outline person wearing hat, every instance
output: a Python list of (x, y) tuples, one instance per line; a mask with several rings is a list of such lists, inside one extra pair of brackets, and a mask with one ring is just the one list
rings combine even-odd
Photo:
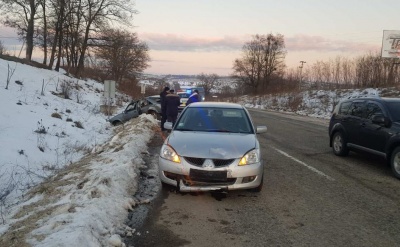
[(179, 95), (175, 94), (175, 93), (174, 89), (171, 89), (169, 94), (166, 95), (165, 100), (166, 110), (167, 120), (168, 122), (172, 122), (172, 125), (174, 125), (177, 119), (178, 113), (178, 108), (181, 103), (180, 104), (180, 99)]
[(166, 108), (165, 101), (166, 96), (169, 92), (170, 89), (167, 85), (160, 94), (161, 112), (161, 131), (165, 131), (164, 124), (167, 120)]

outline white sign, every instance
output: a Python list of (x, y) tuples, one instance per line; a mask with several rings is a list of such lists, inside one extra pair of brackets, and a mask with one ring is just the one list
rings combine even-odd
[(107, 98), (115, 98), (115, 81), (109, 80), (105, 80), (104, 83), (104, 96)]
[(384, 30), (383, 33), (382, 48), (382, 52), (381, 56), (384, 58), (400, 58), (400, 30)]
[(146, 86), (145, 84), (141, 84), (141, 94), (145, 94), (145, 90)]
[(150, 85), (150, 84), (149, 80), (140, 80), (139, 83), (142, 84)]

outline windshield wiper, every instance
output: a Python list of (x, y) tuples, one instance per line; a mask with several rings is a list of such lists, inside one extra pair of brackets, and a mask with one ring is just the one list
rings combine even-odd
[(175, 130), (182, 131), (195, 131), (193, 129), (181, 128)]
[(208, 132), (220, 132), (231, 133), (233, 132), (225, 129), (207, 129)]

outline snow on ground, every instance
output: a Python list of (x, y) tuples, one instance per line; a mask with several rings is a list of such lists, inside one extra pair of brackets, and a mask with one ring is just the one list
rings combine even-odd
[(114, 135), (109, 142), (99, 145), (93, 153), (84, 156), (81, 160), (70, 165), (58, 173), (58, 175), (36, 187), (27, 194), (28, 201), (25, 202), (23, 208), (11, 219), (9, 231), (0, 239), (0, 244), (19, 246), (25, 241), (34, 246), (123, 246), (120, 234), (135, 231), (125, 226), (125, 222), (128, 215), (128, 210), (132, 210), (137, 204), (149, 202), (147, 200), (141, 201), (134, 200), (132, 196), (137, 189), (139, 169), (144, 163), (142, 157), (147, 151), (147, 144), (150, 140), (157, 122), (152, 116), (144, 114), (122, 126), (115, 128)]
[[(104, 115), (100, 114), (101, 84), (93, 81), (84, 81), (70, 78), (60, 73), (43, 69), (39, 69), (26, 65), (0, 60), (0, 103), (1, 107), (0, 124), (0, 141), (1, 145), (0, 168), (0, 197), (3, 204), (1, 208), (2, 216), (7, 210), (7, 206), (14, 200), (22, 195), (22, 193), (69, 163), (77, 160), (84, 154), (109, 138), (111, 131)], [(6, 90), (6, 85), (8, 70), (8, 65), (15, 71)], [(70, 100), (66, 100), (58, 95), (63, 91), (69, 91)], [(66, 89), (67, 81), (71, 87)]]
[[(57, 72), (33, 67), (0, 59), (0, 102), (1, 106), (0, 127), (0, 246), (24, 246), (26, 241), (35, 246), (118, 246), (119, 237), (114, 232), (122, 226), (128, 211), (137, 203), (132, 198), (137, 186), (136, 171), (143, 163), (141, 156), (146, 150), (146, 145), (154, 132), (152, 128), (158, 123), (152, 116), (143, 115), (126, 125), (116, 128), (112, 128), (105, 115), (100, 112), (102, 101), (103, 84), (90, 80), (78, 80)], [(7, 87), (8, 71), (14, 71)], [(70, 99), (65, 99), (64, 95), (68, 95)]]
[[(121, 235), (132, 235), (135, 231), (124, 224), (129, 210), (133, 210), (136, 205), (150, 202), (145, 198), (141, 200), (132, 198), (137, 188), (139, 169), (144, 167), (143, 157), (147, 154), (147, 144), (158, 128), (158, 123), (152, 116), (142, 115), (123, 125), (114, 128), (106, 121), (107, 117), (99, 111), (102, 100), (103, 84), (90, 80), (78, 80), (57, 72), (41, 69), (6, 61), (0, 59), (0, 102), (1, 106), (0, 125), (0, 246), (124, 246), (121, 240)], [(350, 97), (372, 95), (400, 97), (399, 89), (394, 88), (380, 89), (346, 90), (334, 91), (310, 90), (295, 94), (267, 95), (256, 97), (242, 96), (238, 102), (248, 107), (328, 119), (334, 105), (341, 99)], [(15, 70), (7, 88), (7, 75), (10, 68)], [(67, 93), (69, 99), (64, 98)]]
[(364, 97), (368, 96), (377, 97), (400, 97), (400, 89), (393, 87), (391, 88), (380, 88), (352, 89), (328, 91), (329, 90), (310, 90), (297, 93), (289, 93), (277, 95), (266, 95), (258, 97), (241, 96), (237, 102), (244, 105), (249, 108), (255, 108), (288, 113), (294, 113), (300, 115), (318, 118), (329, 119), (334, 106), (341, 100), (352, 97)]

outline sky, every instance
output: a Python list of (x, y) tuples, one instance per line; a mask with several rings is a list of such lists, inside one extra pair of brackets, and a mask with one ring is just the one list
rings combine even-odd
[[(1, 242), (16, 238), (37, 247), (61, 246), (107, 246), (124, 247), (123, 239), (128, 236), (147, 234), (139, 229), (133, 229), (125, 224), (129, 211), (133, 211), (138, 205), (150, 203), (154, 197), (134, 197), (139, 185), (141, 169), (147, 165), (144, 161), (149, 154), (148, 145), (153, 135), (157, 134), (159, 123), (153, 116), (144, 114), (122, 125), (114, 127), (107, 121), (108, 117), (99, 110), (104, 101), (103, 94), (104, 84), (91, 80), (80, 80), (66, 76), (64, 71), (59, 72), (35, 68), (0, 59), (0, 145), (0, 246), (10, 246), (10, 242)], [(327, 124), (334, 101), (354, 95), (380, 94), (376, 89), (364, 89), (363, 91), (351, 90), (342, 92), (306, 91), (302, 94), (302, 102), (296, 114), (324, 119)], [(242, 96), (239, 102), (249, 108), (267, 109), (284, 112), (288, 112), (288, 100), (290, 95), (271, 96), (267, 95), (258, 97)], [(70, 99), (65, 99), (57, 95), (61, 92), (61, 83), (67, 79), (73, 86), (70, 91)], [(155, 189), (160, 190), (157, 165), (145, 172), (150, 177), (155, 177), (148, 183), (153, 183)], [(14, 72), (7, 89), (6, 76), (10, 68)], [(116, 114), (122, 111), (128, 103), (128, 99), (117, 109)], [(54, 117), (55, 113), (59, 114), (60, 118)], [(77, 121), (81, 124), (82, 128), (78, 127)], [(123, 98), (129, 98), (118, 93)]]
[(141, 39), (149, 44), (152, 61), (151, 66), (147, 71), (151, 73), (172, 74), (185, 74), (216, 73), (220, 75), (228, 75), (232, 73), (232, 66), (235, 59), (241, 57), (241, 49), (244, 43), (250, 41), (255, 34), (284, 34), (287, 52), (286, 63), (288, 67), (295, 68), (299, 66), (301, 61), (306, 61), (305, 67), (319, 60), (326, 60), (333, 59), (337, 56), (353, 57), (371, 52), (380, 52), (382, 42), (383, 30), (400, 30), (400, 16), (397, 11), (400, 7), (400, 1), (392, 0), (368, 0), (364, 1), (350, 0), (323, 1), (317, 0), (285, 0), (281, 1), (271, 0), (204, 0), (200, 1), (186, 0), (136, 0), (136, 7), (139, 12), (135, 17), (135, 30)]
[[(151, 61), (150, 66), (145, 72), (156, 74), (183, 74), (194, 75), (202, 73), (215, 73), (221, 75), (230, 75), (232, 71), (233, 60), (241, 57), (241, 50), (244, 43), (250, 41), (254, 35), (279, 34), (284, 35), (287, 53), (285, 61), (289, 69), (300, 67), (300, 61), (306, 61), (305, 66), (310, 66), (317, 61), (333, 59), (338, 56), (344, 56), (349, 58), (370, 53), (380, 53), (382, 44), (383, 30), (400, 30), (400, 16), (397, 11), (400, 7), (400, 1), (394, 0), (337, 0), (333, 1), (305, 0), (300, 1), (294, 0), (204, 0), (200, 1), (188, 0), (135, 0), (135, 7), (139, 13), (134, 16), (132, 31), (139, 33), (139, 38), (149, 44)], [(9, 45), (10, 41), (1, 37), (13, 37), (12, 32), (0, 28), (0, 39), (5, 40)]]

